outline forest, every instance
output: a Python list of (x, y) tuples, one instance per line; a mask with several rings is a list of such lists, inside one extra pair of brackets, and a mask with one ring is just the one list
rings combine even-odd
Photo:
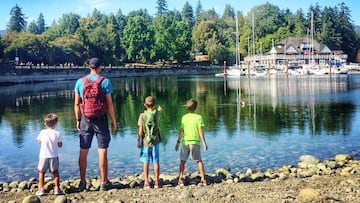
[[(128, 63), (137, 63), (152, 64), (161, 62), (163, 64), (182, 64), (193, 62), (196, 55), (204, 54), (209, 56), (212, 64), (222, 64), (224, 60), (230, 64), (235, 62), (236, 40), (239, 40), (239, 51), (242, 58), (249, 55), (269, 52), (273, 44), (288, 37), (301, 37), (307, 35), (311, 26), (310, 17), (312, 12), (313, 20), (314, 38), (320, 43), (325, 44), (332, 50), (341, 50), (349, 56), (349, 62), (355, 61), (360, 45), (360, 38), (351, 19), (350, 8), (343, 3), (330, 7), (321, 7), (317, 4), (309, 6), (307, 12), (300, 9), (293, 13), (288, 9), (281, 9), (276, 5), (269, 3), (255, 6), (247, 13), (241, 12), (241, 8), (234, 8), (230, 5), (226, 5), (222, 14), (218, 14), (214, 9), (204, 10), (199, 0), (194, 8), (186, 1), (181, 11), (168, 9), (166, 0), (157, 0), (155, 16), (151, 16), (145, 8), (129, 12), (126, 16), (122, 12), (120, 7), (116, 13), (105, 14), (95, 8), (86, 18), (72, 12), (63, 14), (61, 18), (46, 27), (43, 14), (39, 13), (37, 20), (27, 22), (21, 7), (17, 4), (9, 11), (10, 17), (6, 32), (0, 37), (0, 62), (5, 63), (14, 61), (15, 57), (19, 57), (20, 62), (37, 64), (56, 65), (69, 63), (83, 66), (87, 59), (93, 56), (101, 57), (106, 65), (121, 66)], [(236, 27), (238, 25), (239, 37), (236, 37)]]

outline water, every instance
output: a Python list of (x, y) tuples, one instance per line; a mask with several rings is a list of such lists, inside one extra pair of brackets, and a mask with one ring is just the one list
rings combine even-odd
[[(154, 96), (163, 109), (160, 124), (163, 141), (160, 148), (161, 164), (161, 173), (178, 173), (179, 154), (174, 150), (181, 117), (185, 112), (184, 105), (189, 98), (196, 98), (199, 102), (198, 113), (203, 115), (205, 123), (205, 134), (209, 148), (208, 152), (202, 152), (206, 171), (210, 173), (221, 167), (228, 167), (233, 171), (243, 171), (248, 168), (263, 170), (289, 164), (296, 164), (300, 155), (309, 154), (322, 160), (331, 158), (340, 153), (349, 153), (358, 155), (360, 151), (360, 107), (359, 103), (360, 93), (360, 75), (324, 76), (306, 76), (296, 77), (224, 79), (211, 76), (157, 77), (141, 77), (112, 79), (115, 92), (113, 96), (119, 129), (112, 137), (108, 153), (109, 161), (109, 177), (113, 178), (142, 172), (142, 166), (138, 159), (139, 152), (136, 147), (138, 115), (144, 110), (143, 99), (150, 94)], [(0, 95), (0, 181), (25, 180), (37, 176), (36, 168), (38, 160), (39, 146), (36, 141), (36, 137), (43, 126), (42, 116), (50, 112), (58, 114), (60, 121), (57, 129), (63, 133), (63, 146), (60, 150), (60, 174), (62, 179), (79, 177), (77, 164), (79, 145), (73, 112), (73, 91), (74, 81), (3, 86)], [(97, 161), (96, 139), (89, 153), (87, 176), (99, 176)], [(186, 171), (197, 171), (195, 162), (189, 161), (186, 166)]]

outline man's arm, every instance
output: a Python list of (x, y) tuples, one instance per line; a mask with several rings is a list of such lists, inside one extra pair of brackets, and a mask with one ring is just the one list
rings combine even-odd
[(116, 120), (115, 115), (114, 108), (112, 100), (111, 94), (106, 94), (106, 99), (107, 109), (108, 115), (109, 115), (111, 120), (111, 124), (112, 132), (116, 132), (117, 128)]
[(80, 106), (80, 97), (79, 93), (75, 93), (74, 96), (75, 94), (74, 99), (74, 110), (76, 122), (76, 126), (79, 131), (80, 129), (80, 121), (81, 117)]

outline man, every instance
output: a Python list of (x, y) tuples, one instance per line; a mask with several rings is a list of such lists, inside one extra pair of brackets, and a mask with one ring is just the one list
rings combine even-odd
[[(84, 190), (86, 187), (86, 177), (87, 157), (94, 134), (97, 138), (98, 144), (98, 158), (100, 173), (100, 177), (101, 183), (99, 188), (103, 191), (109, 189), (110, 184), (108, 180), (108, 169), (107, 150), (111, 138), (108, 125), (108, 115), (111, 120), (111, 127), (113, 132), (116, 132), (117, 128), (113, 104), (111, 95), (113, 91), (111, 83), (109, 79), (100, 76), (102, 66), (99, 58), (91, 58), (89, 61), (89, 67), (90, 73), (87, 75), (77, 80), (74, 90), (74, 109), (76, 121), (76, 126), (80, 133), (80, 144), (79, 163), (80, 177), (79, 190)], [(83, 90), (88, 88), (90, 82), (94, 83), (95, 81), (99, 84), (98, 87), (102, 96), (103, 101), (103, 105), (105, 109), (103, 114), (98, 116), (88, 116), (94, 105), (87, 105), (88, 99), (87, 101), (88, 96), (84, 96), (84, 94), (88, 94)], [(96, 86), (92, 86), (92, 88), (96, 88)]]

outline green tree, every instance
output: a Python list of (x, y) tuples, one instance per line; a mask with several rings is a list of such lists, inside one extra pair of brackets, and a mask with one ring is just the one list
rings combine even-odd
[(37, 27), (37, 33), (35, 34), (42, 34), (45, 30), (45, 22), (44, 17), (42, 13), (40, 13), (38, 18), (37, 19), (36, 23)]
[(165, 0), (157, 0), (157, 8), (156, 6), (157, 10), (156, 15), (159, 16), (160, 16), (167, 13), (168, 11), (167, 5), (167, 1)]
[(303, 9), (300, 9), (296, 11), (296, 12), (293, 16), (294, 23), (293, 21), (294, 27), (293, 32), (294, 36), (298, 37), (302, 37), (302, 36), (306, 35), (306, 28), (304, 23), (305, 21), (304, 14), (302, 10)]
[(171, 31), (172, 29), (172, 21), (173, 23), (171, 16), (167, 14), (167, 15), (163, 14), (158, 16), (154, 19), (153, 26), (152, 30), (154, 31), (154, 44), (152, 48), (152, 49), (151, 59), (166, 60), (170, 58), (170, 44), (173, 40), (173, 34), (175, 34)]
[(35, 34), (42, 34), (45, 30), (45, 24), (44, 17), (41, 12), (36, 22), (34, 21), (32, 21), (29, 25), (27, 31), (28, 29), (28, 32)]
[(50, 45), (48, 52), (49, 54), (48, 63), (54, 65), (68, 63), (72, 63), (76, 65), (83, 65), (83, 62), (88, 58), (86, 53), (86, 49), (84, 45), (80, 39), (75, 35), (68, 35), (70, 36), (59, 37), (49, 43)]
[(0, 35), (0, 63), (3, 62), (4, 56), (3, 52), (4, 54), (4, 48), (2, 38)]
[(59, 26), (60, 36), (70, 35), (75, 33), (79, 27), (79, 20), (81, 17), (77, 14), (71, 13), (67, 13), (69, 14), (63, 14), (62, 18), (59, 21)]
[(189, 30), (188, 23), (187, 21), (176, 21), (174, 22), (173, 31), (173, 35), (174, 39), (170, 45), (170, 56), (172, 60), (175, 60), (181, 63), (185, 61), (189, 60), (190, 56), (191, 48), (191, 31)]
[(11, 9), (10, 14), (10, 18), (9, 22), (7, 26), (7, 30), (9, 31), (16, 32), (20, 32), (25, 30), (26, 28), (26, 23), (25, 16), (22, 12), (22, 8), (20, 7), (17, 4)]
[(194, 14), (193, 10), (191, 6), (188, 2), (189, 1), (187, 1), (182, 9), (181, 14), (182, 20), (187, 23), (190, 27), (191, 29), (194, 23)]
[(150, 25), (143, 16), (133, 16), (129, 18), (127, 23), (124, 28), (121, 40), (121, 45), (125, 48), (128, 60), (134, 62), (138, 62), (140, 61), (145, 63), (150, 62), (150, 52), (153, 45), (153, 32), (150, 28)]
[(195, 11), (196, 19), (197, 20), (201, 15), (203, 11), (202, 5), (200, 1), (201, 0), (198, 0)]
[(35, 35), (30, 33), (22, 32), (20, 33), (8, 32), (3, 35), (3, 41), (6, 46), (4, 50), (4, 54), (6, 58), (11, 59), (15, 58), (16, 55), (18, 55), (20, 59), (20, 62), (26, 62), (30, 61), (34, 64), (42, 63), (43, 61), (45, 64), (47, 58), (47, 54), (46, 50), (48, 50), (47, 44), (44, 36), (40, 35)]
[(29, 27), (28, 25), (27, 31), (33, 34), (37, 34), (37, 31), (38, 29), (36, 24), (35, 21), (31, 21), (33, 22), (30, 22)]
[(354, 29), (354, 27), (351, 20), (351, 16), (349, 7), (346, 6), (345, 3), (340, 3), (335, 9), (337, 8), (339, 9), (337, 15), (338, 22), (337, 27), (337, 32), (341, 37), (341, 50), (342, 50), (349, 55), (350, 62), (351, 61), (355, 61), (357, 54), (357, 52), (359, 48), (356, 43), (356, 33)]
[(321, 19), (322, 25), (321, 29), (319, 31), (319, 42), (320, 42), (327, 45), (330, 49), (340, 49), (341, 45), (341, 36), (340, 32), (338, 32), (336, 24), (337, 24), (336, 19), (333, 17), (337, 15), (336, 13), (333, 9), (329, 7), (325, 7), (322, 13)]

